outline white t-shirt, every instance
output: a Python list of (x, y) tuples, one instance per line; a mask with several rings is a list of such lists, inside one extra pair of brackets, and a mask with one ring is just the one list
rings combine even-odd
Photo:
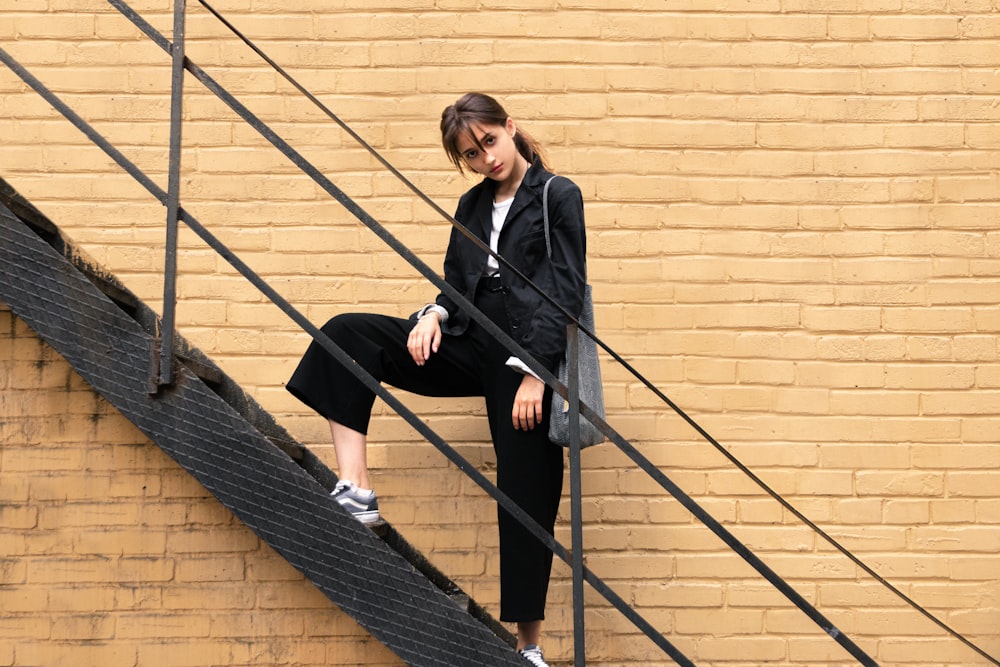
[[(501, 202), (494, 202), (493, 206), (492, 221), (492, 226), (489, 247), (495, 254), (498, 250), (498, 239), (506, 218), (513, 202), (513, 197)], [(486, 275), (491, 275), (499, 270), (499, 264), (495, 257), (491, 255), (487, 261)]]

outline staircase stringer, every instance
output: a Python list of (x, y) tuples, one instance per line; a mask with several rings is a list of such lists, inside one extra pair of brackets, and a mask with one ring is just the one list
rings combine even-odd
[(327, 496), (334, 474), (297, 442), (209, 359), (178, 336), (178, 370), (175, 384), (151, 396), (150, 369), (158, 320), (148, 307), (77, 249), (47, 219), (0, 180), (0, 300), (71, 364), (77, 373), (267, 543), (316, 585), (326, 596), (409, 665), (521, 665), (510, 645), (509, 633), (472, 602), (468, 612), (455, 602), (461, 593), (387, 525), (380, 535), (355, 521)]

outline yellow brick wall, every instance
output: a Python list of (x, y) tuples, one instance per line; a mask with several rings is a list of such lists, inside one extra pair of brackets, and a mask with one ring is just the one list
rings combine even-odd
[(400, 666), (395, 656), (333, 604), (78, 377), (69, 365), (5, 307), (0, 306), (0, 597), (0, 665), (63, 667), (132, 667), (139, 664), (169, 667), (372, 664)]
[[(991, 0), (620, 2), (323, 1), (226, 0), (217, 7), (449, 211), (467, 184), (448, 164), (437, 143), (439, 110), (470, 88), (495, 93), (548, 148), (555, 168), (580, 183), (587, 202), (590, 274), (602, 337), (761, 478), (900, 589), (996, 655), (1000, 653), (1000, 280), (1000, 77), (1000, 8)], [(185, 103), (183, 200), (186, 206), (317, 324), (350, 309), (408, 314), (436, 290), (190, 78)], [(620, 454), (605, 446), (584, 455), (588, 562), (700, 665), (839, 664), (845, 654)], [(610, 422), (884, 665), (975, 665), (983, 660), (887, 593), (752, 484), (636, 380), (608, 359), (604, 370)], [(169, 61), (113, 9), (99, 0), (21, 0), (0, 9), (0, 44), (165, 186), (169, 107)], [(142, 297), (160, 301), (164, 210), (11, 73), (0, 70), (0, 168), (5, 176)], [(434, 268), (439, 268), (448, 227), (193, 2), (187, 35), (190, 55)], [(397, 417), (378, 407), (370, 453), (386, 517), (477, 599), (495, 609), (497, 568), (492, 503)], [(282, 389), (307, 339), (189, 233), (183, 233), (178, 292), (180, 327), (319, 455), (331, 458), (325, 426)], [(481, 408), (476, 400), (437, 401), (405, 396), (404, 401), (486, 472), (493, 467)], [(663, 655), (589, 593), (590, 661), (596, 664), (663, 664)], [(546, 637), (548, 654), (568, 660), (572, 650), (567, 570), (557, 564)], [(133, 5), (165, 33), (173, 23), (168, 0), (141, 0)]]

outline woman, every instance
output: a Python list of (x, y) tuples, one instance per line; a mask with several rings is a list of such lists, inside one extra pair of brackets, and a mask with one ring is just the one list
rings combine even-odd
[[(444, 293), (407, 319), (368, 314), (345, 314), (332, 318), (322, 330), (377, 379), (404, 390), (428, 396), (484, 396), (497, 462), (497, 486), (552, 534), (562, 488), (563, 450), (547, 439), (550, 389)], [(580, 313), (586, 279), (583, 207), (579, 187), (563, 177), (552, 182), (549, 193), (550, 254), (543, 229), (542, 190), (552, 174), (547, 171), (537, 143), (518, 127), (494, 98), (471, 92), (444, 110), (441, 120), (442, 141), (448, 157), (462, 171), (470, 171), (486, 177), (462, 196), (454, 217), (570, 313)], [(553, 373), (565, 350), (567, 317), (516, 274), (453, 228), (444, 263), (444, 279)], [(377, 500), (370, 481), (366, 457), (366, 435), (375, 394), (313, 342), (286, 387), (329, 421), (341, 480), (331, 495), (360, 521), (371, 524), (379, 519)], [(553, 554), (502, 509), (497, 512), (500, 535), (501, 621), (517, 623), (517, 649), (531, 665), (546, 665), (538, 647)]]

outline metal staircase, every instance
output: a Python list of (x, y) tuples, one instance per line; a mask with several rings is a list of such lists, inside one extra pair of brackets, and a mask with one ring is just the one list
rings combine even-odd
[[(70, 363), (77, 373), (248, 526), (318, 587), (326, 596), (409, 665), (457, 665), (481, 666), (522, 664), (511, 647), (512, 635), (410, 546), (389, 524), (380, 524), (374, 531), (359, 524), (327, 496), (337, 477), (311, 453), (294, 440), (261, 407), (202, 353), (177, 336), (175, 340), (175, 382), (154, 396), (156, 382), (149, 374), (160, 326), (156, 315), (112, 276), (72, 244), (56, 226), (0, 178), (0, 300)], [(345, 542), (357, 546), (349, 550), (340, 548)]]

